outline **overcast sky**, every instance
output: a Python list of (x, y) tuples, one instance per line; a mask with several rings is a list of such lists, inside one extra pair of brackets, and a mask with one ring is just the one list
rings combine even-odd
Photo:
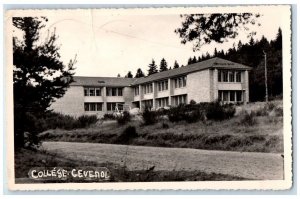
[[(61, 45), (60, 53), (65, 64), (77, 54), (77, 61), (75, 75), (79, 76), (111, 76), (115, 77), (119, 72), (123, 77), (129, 70), (135, 75), (137, 68), (141, 68), (147, 74), (148, 65), (153, 58), (159, 66), (160, 59), (165, 58), (169, 66), (173, 66), (176, 59), (180, 65), (186, 65), (187, 61), (190, 56), (197, 56), (207, 52), (212, 53), (215, 47), (219, 50), (226, 50), (231, 47), (240, 40), (244, 43), (250, 41), (245, 32), (241, 31), (236, 39), (220, 44), (212, 43), (203, 47), (201, 51), (193, 52), (191, 43), (184, 45), (180, 43), (180, 37), (173, 31), (179, 27), (183, 19), (177, 14), (160, 14), (154, 15), (142, 14), (127, 15), (115, 13), (111, 14), (107, 11), (105, 15), (99, 10), (94, 10), (90, 12), (75, 11), (66, 13), (62, 11), (58, 11), (54, 14), (46, 15), (49, 20), (46, 27), (42, 32), (44, 37), (47, 33), (47, 29), (53, 30), (56, 29), (56, 32), (59, 37), (57, 44)], [(255, 28), (257, 32), (255, 39), (260, 39), (263, 34), (269, 40), (274, 39), (280, 26), (281, 20), (281, 16), (279, 11), (275, 9), (262, 8), (258, 11), (263, 15), (259, 20), (261, 26)], [(198, 12), (201, 13), (201, 8)]]

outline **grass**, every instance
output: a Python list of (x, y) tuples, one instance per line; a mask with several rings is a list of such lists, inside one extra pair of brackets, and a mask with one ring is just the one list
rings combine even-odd
[[(111, 174), (110, 182), (142, 182), (151, 181), (155, 182), (160, 181), (214, 181), (245, 180), (248, 179), (229, 175), (214, 173), (207, 173), (199, 171), (158, 171), (146, 169), (146, 170), (129, 171), (126, 167), (110, 163), (97, 163), (90, 161), (72, 160), (65, 157), (62, 157), (57, 154), (52, 154), (48, 152), (42, 151), (33, 151), (24, 149), (16, 150), (15, 157), (15, 171), (16, 183), (20, 182), (20, 183), (41, 183), (41, 181), (33, 181), (28, 178), (28, 172), (31, 168), (36, 167), (72, 167), (70, 168), (88, 166), (102, 167), (106, 167), (110, 170)], [(51, 183), (55, 182), (56, 183), (66, 182), (66, 181), (56, 181), (51, 181)], [(45, 181), (45, 183), (50, 183), (50, 181)], [(22, 182), (19, 179), (22, 178), (23, 180)], [(68, 183), (73, 181), (67, 181)]]
[(87, 142), (96, 143), (109, 143), (111, 144), (120, 143), (119, 137), (125, 130), (129, 126), (135, 126), (137, 136), (131, 139), (130, 143), (125, 143), (132, 145), (157, 146), (164, 147), (176, 147), (215, 150), (237, 151), (260, 152), (274, 152), (279, 153), (283, 152), (283, 133), (282, 131), (283, 121), (283, 116), (253, 116), (256, 122), (251, 125), (247, 122), (241, 122), (245, 115), (240, 115), (228, 120), (220, 121), (214, 121), (189, 123), (185, 122), (172, 123), (167, 121), (161, 121), (153, 125), (142, 125), (140, 121), (131, 121), (126, 125), (119, 125), (116, 123), (105, 123), (100, 126), (94, 126), (86, 129), (64, 130), (58, 129), (46, 131), (40, 134), (40, 139), (47, 141)]

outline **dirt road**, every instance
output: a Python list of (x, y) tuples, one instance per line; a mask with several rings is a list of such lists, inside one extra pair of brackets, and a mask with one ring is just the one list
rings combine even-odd
[(92, 161), (101, 163), (110, 162), (122, 165), (125, 163), (130, 170), (135, 170), (146, 169), (155, 165), (155, 170), (195, 170), (207, 172), (212, 172), (237, 176), (252, 179), (276, 180), (283, 179), (283, 159), (280, 154), (267, 153), (233, 152), (224, 151), (204, 150), (177, 148), (148, 147), (140, 146), (113, 145), (109, 144), (63, 142), (44, 142), (42, 146), (49, 152), (54, 152), (74, 160), (78, 159)]

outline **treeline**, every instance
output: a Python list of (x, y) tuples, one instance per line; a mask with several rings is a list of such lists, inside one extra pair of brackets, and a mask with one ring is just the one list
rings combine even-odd
[[(267, 58), (268, 92), (270, 99), (274, 98), (273, 97), (282, 95), (283, 86), (282, 75), (282, 33), (280, 27), (276, 37), (274, 40), (268, 41), (264, 36), (259, 40), (254, 40), (252, 36), (247, 43), (243, 43), (239, 40), (238, 44), (229, 49), (225, 52), (222, 50), (218, 51), (216, 47), (213, 54), (207, 53), (197, 57), (190, 57), (187, 61), (187, 65), (207, 60), (214, 57), (218, 57), (235, 62), (243, 64), (249, 66), (253, 68), (249, 74), (250, 101), (263, 101), (265, 98), (265, 73), (264, 65), (265, 67), (264, 53), (266, 53)], [(167, 61), (163, 57), (158, 67), (153, 58), (151, 62), (148, 66), (148, 76), (156, 73), (181, 67), (176, 60), (172, 67), (168, 65)], [(139, 67), (134, 77), (130, 70), (125, 77), (130, 78), (138, 78), (147, 76)]]

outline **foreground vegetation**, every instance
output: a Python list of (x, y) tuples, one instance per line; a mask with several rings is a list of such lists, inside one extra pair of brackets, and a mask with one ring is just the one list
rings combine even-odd
[[(215, 120), (203, 119), (203, 115), (199, 115), (199, 120), (192, 121), (184, 119), (180, 120), (177, 113), (176, 122), (171, 122), (163, 116), (157, 116), (157, 121), (152, 121), (152, 126), (142, 120), (131, 120), (125, 124), (121, 125), (116, 122), (104, 123), (100, 125), (95, 124), (88, 128), (70, 130), (54, 129), (43, 132), (39, 136), (42, 141), (88, 142), (93, 143), (127, 144), (132, 145), (190, 148), (214, 150), (261, 152), (274, 152), (279, 153), (283, 152), (283, 135), (282, 128), (283, 124), (282, 109), (276, 105), (272, 104), (268, 104), (255, 110), (244, 110), (239, 112), (237, 116), (222, 120), (219, 119)], [(199, 114), (190, 111), (188, 113), (194, 116), (189, 118), (196, 118), (194, 114)], [(230, 109), (230, 115), (233, 115)]]
[[(41, 150), (37, 151), (33, 151), (24, 149), (21, 149), (15, 152), (15, 171), (16, 183), (36, 183), (34, 182), (41, 183), (41, 181), (33, 181), (28, 178), (28, 172), (31, 168), (36, 167), (72, 167), (72, 168), (85, 166), (106, 167), (110, 170), (111, 174), (110, 182), (131, 182), (170, 181), (217, 181), (240, 180), (248, 180), (243, 178), (229, 175), (213, 173), (207, 173), (199, 171), (157, 171), (149, 169), (145, 170), (141, 170), (131, 171), (126, 168), (126, 166), (122, 166), (111, 163), (103, 163), (101, 164), (90, 161), (83, 161), (79, 160), (75, 161), (58, 155), (46, 152)], [(57, 182), (72, 182), (70, 181), (54, 181)]]

